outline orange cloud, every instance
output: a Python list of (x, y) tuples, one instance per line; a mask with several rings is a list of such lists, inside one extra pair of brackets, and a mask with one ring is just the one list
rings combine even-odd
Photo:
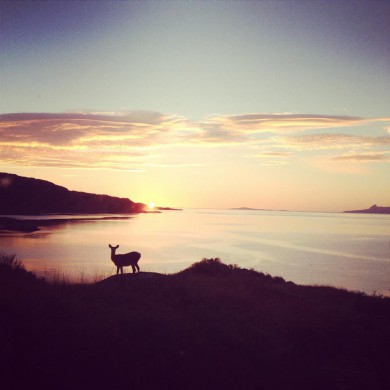
[(166, 116), (158, 113), (137, 111), (120, 115), (74, 114), (8, 114), (0, 115), (0, 141), (12, 143), (25, 140), (32, 142), (37, 142), (43, 145), (70, 145), (82, 142), (86, 143), (91, 140), (107, 139), (115, 141), (116, 137), (135, 140), (142, 139), (142, 144), (154, 142), (152, 138), (171, 130), (177, 123), (179, 118)]
[(369, 120), (357, 117), (339, 116), (308, 115), (288, 114), (273, 114), (269, 115), (257, 114), (249, 114), (245, 115), (223, 116), (211, 118), (208, 123), (219, 125), (222, 128), (231, 131), (235, 131), (241, 133), (258, 133), (275, 132), (279, 133), (292, 132), (298, 132), (310, 129), (316, 129), (352, 126), (367, 124)]
[(379, 152), (377, 153), (363, 153), (357, 154), (359, 153), (347, 154), (343, 155), (334, 157), (332, 159), (333, 161), (344, 162), (390, 162), (390, 153), (384, 153), (386, 152), (381, 153)]
[(285, 148), (299, 150), (319, 150), (342, 149), (354, 147), (364, 148), (377, 147), (385, 147), (390, 145), (390, 136), (382, 136), (374, 137), (343, 134), (329, 134), (323, 133), (321, 134), (316, 134), (293, 136), (273, 138), (274, 142)]
[[(143, 169), (148, 165), (145, 159), (155, 156), (165, 148), (177, 146), (198, 148), (203, 147), (222, 147), (241, 148), (247, 148), (247, 156), (261, 158), (263, 164), (284, 164), (293, 156), (285, 150), (302, 151), (346, 149), (353, 153), (358, 147), (373, 151), (390, 145), (390, 136), (375, 137), (326, 133), (323, 129), (379, 124), (390, 120), (390, 118), (375, 118), (369, 119), (344, 116), (282, 114), (253, 114), (210, 117), (200, 121), (191, 121), (179, 115), (164, 115), (158, 112), (144, 111), (130, 111), (121, 113), (114, 112), (86, 113), (81, 112), (69, 113), (25, 113), (0, 115), (0, 158), (4, 163), (33, 166), (84, 167), (106, 167), (112, 169)], [(321, 130), (322, 134), (288, 134), (309, 131)], [(182, 164), (192, 164), (184, 153), (180, 156)], [(169, 162), (156, 161), (153, 166), (171, 166)]]

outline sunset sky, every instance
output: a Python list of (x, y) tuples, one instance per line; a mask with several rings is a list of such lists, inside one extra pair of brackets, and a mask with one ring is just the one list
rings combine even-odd
[(390, 1), (286, 1), (230, 1), (38, 2), (0, 1), (0, 171), (48, 180), (74, 190), (128, 197), (134, 201), (174, 207), (248, 207), (274, 209), (336, 211), (370, 207), (373, 203), (390, 207)]

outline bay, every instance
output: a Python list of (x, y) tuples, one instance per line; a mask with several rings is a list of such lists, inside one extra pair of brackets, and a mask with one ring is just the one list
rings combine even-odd
[[(9, 253), (16, 253), (28, 269), (40, 275), (44, 275), (53, 271), (62, 272), (76, 278), (94, 279), (114, 274), (116, 269), (110, 258), (108, 244), (120, 246), (117, 253), (139, 251), (142, 255), (140, 262), (141, 271), (169, 273), (177, 272), (202, 259), (219, 257), (226, 264), (234, 264), (284, 278), (299, 284), (326, 285), (361, 291), (371, 294), (375, 292), (390, 296), (390, 215), (288, 212), (244, 210), (186, 209), (182, 211), (168, 211), (158, 214), (77, 216), (61, 215), (36, 216), (35, 219), (49, 221), (38, 231), (32, 233), (0, 232), (0, 250)], [(17, 216), (20, 219), (32, 217)]]

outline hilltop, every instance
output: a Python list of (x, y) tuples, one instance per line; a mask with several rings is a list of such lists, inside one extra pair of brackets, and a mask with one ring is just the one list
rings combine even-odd
[(219, 259), (205, 259), (176, 274), (168, 275), (148, 273), (116, 275), (91, 285), (42, 281), (25, 270), (20, 263), (9, 261), (10, 256), (3, 255), (3, 267), (0, 262), (0, 358), (1, 384), (7, 388), (51, 388), (207, 389), (387, 389), (390, 384), (390, 332), (390, 299), (326, 287), (300, 286), (280, 278), (222, 263)]
[(14, 174), (0, 173), (0, 214), (11, 215), (24, 214), (28, 215), (33, 214), (63, 214), (74, 213), (91, 214), (108, 213), (112, 214), (125, 213), (137, 213), (144, 212), (147, 208), (145, 204), (132, 202), (130, 199), (75, 191), (71, 191), (66, 188), (44, 180), (19, 176)]

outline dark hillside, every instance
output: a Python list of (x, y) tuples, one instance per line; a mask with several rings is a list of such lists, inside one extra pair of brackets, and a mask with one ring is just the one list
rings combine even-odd
[(0, 214), (10, 215), (15, 214), (68, 213), (82, 213), (86, 214), (111, 213), (135, 213), (144, 211), (146, 205), (139, 203), (135, 203), (128, 199), (109, 196), (74, 191), (70, 191), (63, 187), (54, 184), (48, 181), (24, 177), (6, 173), (0, 173)]
[(369, 208), (370, 209), (354, 210), (348, 211), (344, 211), (344, 213), (354, 213), (373, 214), (390, 214), (390, 207), (385, 207), (374, 205)]
[(0, 270), (0, 366), (3, 388), (20, 388), (27, 382), (30, 388), (193, 389), (388, 389), (390, 384), (390, 300), (324, 287), (305, 287), (260, 273), (222, 264), (218, 259), (209, 259), (196, 264), (183, 272), (173, 275), (162, 275), (153, 273), (127, 274), (114, 276), (93, 285), (52, 285), (27, 276), (22, 270), (11, 274)]

